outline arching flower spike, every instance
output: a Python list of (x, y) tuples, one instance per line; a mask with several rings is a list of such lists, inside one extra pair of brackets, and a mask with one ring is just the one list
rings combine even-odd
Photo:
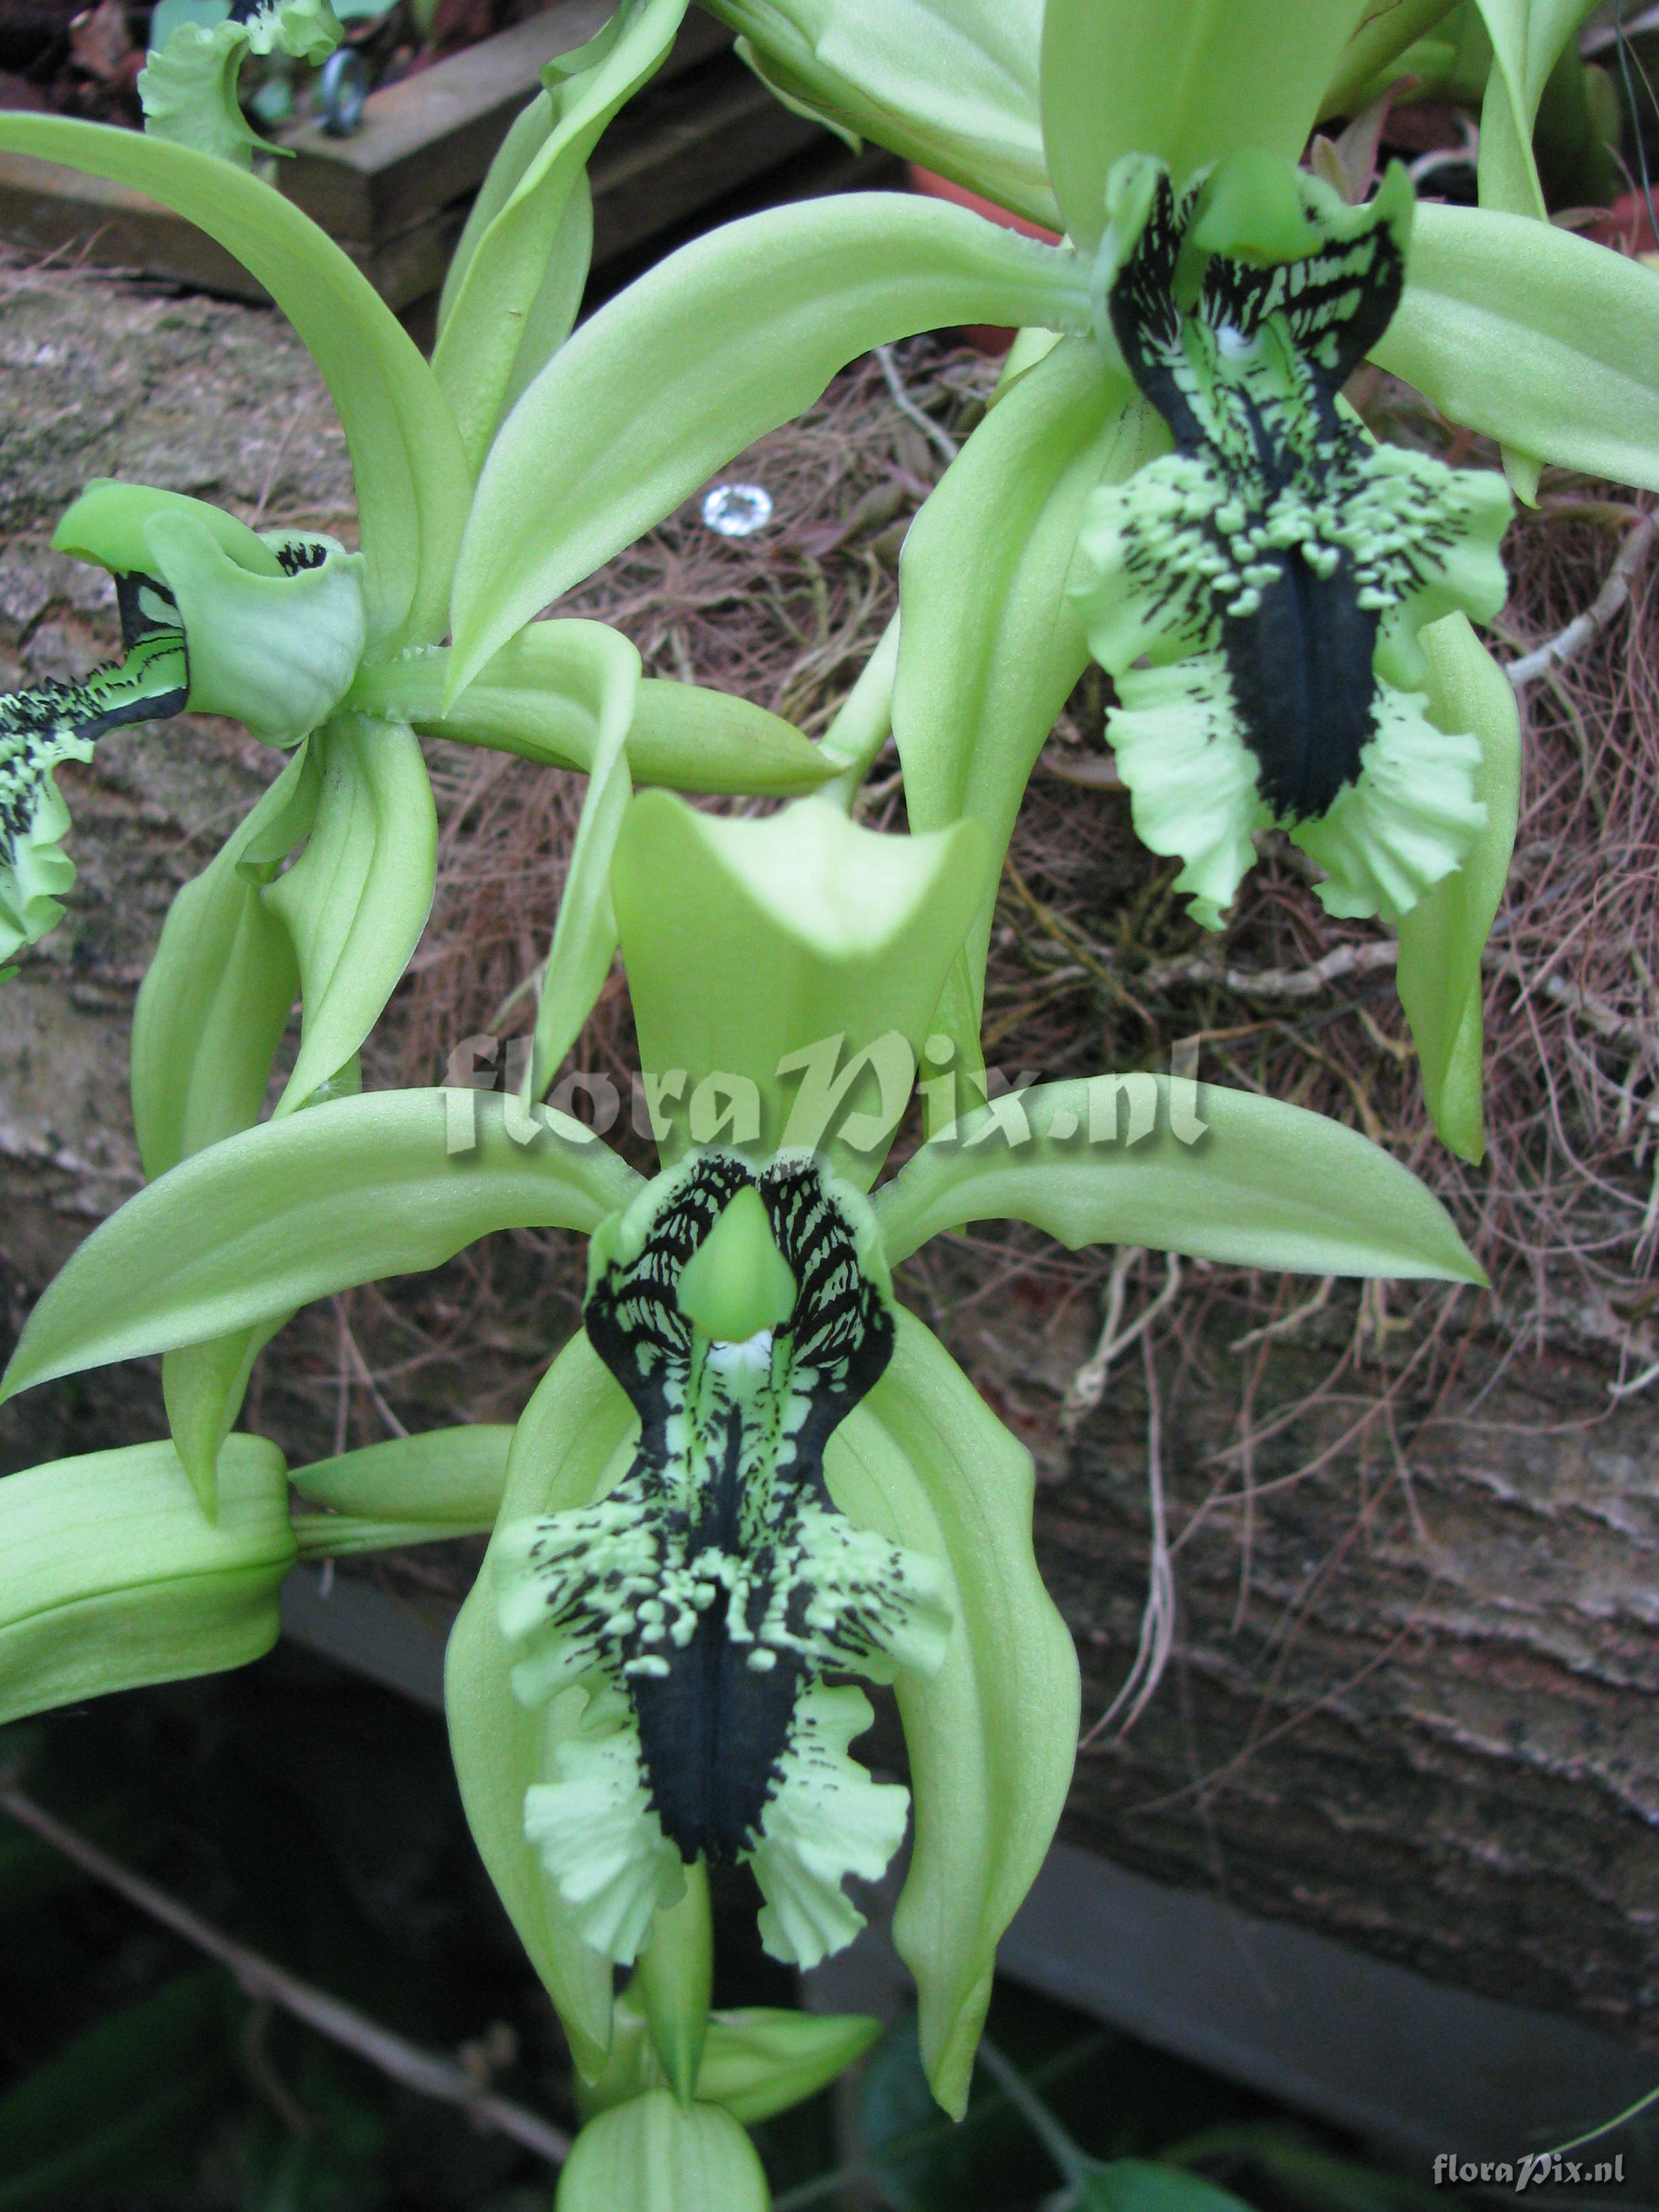
[(1486, 818), (1474, 787), (1480, 754), (1474, 736), (1445, 734), (1428, 720), (1419, 629), (1451, 611), (1489, 620), (1506, 596), (1498, 546), (1510, 513), (1508, 492), (1493, 471), (1455, 470), (1417, 451), (1375, 445), (1339, 403), (1340, 386), (1386, 330), (1402, 291), (1413, 203), (1409, 179), (1397, 164), (1372, 204), (1352, 209), (1320, 180), (1242, 155), (1177, 197), (1162, 165), (1129, 156), (1110, 179), (1107, 296), (1111, 327), (1137, 386), (1169, 426), (1175, 451), (1092, 495), (1085, 513), (1073, 589), (1095, 656), (1116, 681), (1120, 702), (1107, 722), (1143, 842), (1187, 863), (1176, 883), (1200, 921), (1217, 928), (1254, 856), (1252, 832), (1276, 822), (1328, 872), (1318, 892), (1330, 912), (1398, 918), (1462, 860)]

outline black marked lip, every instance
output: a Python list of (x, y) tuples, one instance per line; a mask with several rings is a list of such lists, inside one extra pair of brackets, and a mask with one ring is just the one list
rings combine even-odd
[(1264, 556), (1278, 571), (1275, 580), (1262, 586), (1261, 604), (1252, 616), (1222, 617), (1221, 644), (1243, 735), (1258, 764), (1260, 793), (1278, 816), (1290, 822), (1322, 817), (1360, 773), (1362, 750), (1374, 733), (1375, 675), (1373, 666), (1379, 615), (1358, 605), (1350, 557), (1345, 552), (1329, 577), (1320, 577), (1296, 551)]
[[(781, 1586), (787, 1588), (786, 1626), (804, 1638), (811, 1569), (802, 1532), (805, 1507), (835, 1515), (823, 1474), (823, 1450), (836, 1425), (880, 1377), (892, 1353), (892, 1320), (857, 1263), (855, 1236), (815, 1162), (775, 1161), (758, 1170), (729, 1154), (699, 1158), (665, 1203), (636, 1258), (610, 1268), (591, 1291), (585, 1315), (592, 1345), (641, 1414), (641, 1442), (627, 1483), (641, 1489), (642, 1510), (659, 1513), (659, 1562), (730, 1561), (749, 1581), (742, 1624), (752, 1639)], [(683, 1644), (666, 1638), (623, 1651), (623, 1665), (644, 1652), (666, 1669), (623, 1674), (638, 1727), (647, 1794), (665, 1832), (685, 1858), (730, 1863), (753, 1849), (790, 1745), (803, 1689), (823, 1670), (787, 1644), (769, 1644), (770, 1666), (750, 1665), (755, 1642), (731, 1633), (729, 1589), (723, 1582)], [(805, 1418), (792, 1425), (789, 1452), (769, 1455), (763, 1424), (774, 1409), (770, 1366), (751, 1397), (732, 1401), (696, 1441), (696, 1464), (678, 1462), (669, 1451), (668, 1433), (690, 1387), (696, 1341), (674, 1297), (678, 1278), (732, 1197), (747, 1185), (759, 1188), (778, 1248), (799, 1285), (794, 1311), (773, 1334), (787, 1389), (799, 1369), (813, 1372)], [(685, 1508), (667, 1509), (671, 1485), (690, 1485)], [(723, 1372), (703, 1366), (702, 1382), (718, 1395)]]

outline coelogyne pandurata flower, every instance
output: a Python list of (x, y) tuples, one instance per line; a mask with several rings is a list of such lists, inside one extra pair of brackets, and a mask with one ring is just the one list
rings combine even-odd
[(754, 1170), (732, 1154), (705, 1153), (658, 1178), (593, 1242), (586, 1322), (592, 1343), (641, 1417), (632, 1468), (602, 1503), (503, 1530), (495, 1569), (504, 1632), (529, 1651), (513, 1677), (518, 1695), (534, 1704), (585, 1678), (594, 1689), (581, 1726), (557, 1747), (557, 1778), (529, 1791), (526, 1828), (586, 1940), (623, 1964), (634, 1959), (657, 1907), (682, 1893), (681, 1862), (751, 1863), (765, 1901), (760, 1928), (768, 1951), (805, 1967), (845, 1945), (863, 1921), (840, 1887), (844, 1874), (878, 1879), (903, 1837), (908, 1793), (875, 1783), (846, 1753), (873, 1717), (861, 1691), (823, 1680), (835, 1669), (890, 1679), (894, 1663), (929, 1674), (940, 1663), (951, 1618), (937, 1565), (852, 1524), (830, 1504), (822, 1463), (828, 1437), (887, 1368), (895, 1336), (878, 1230), (861, 1193), (825, 1174), (813, 1154), (786, 1156)]
[(125, 655), (75, 684), (53, 684), (0, 698), (0, 958), (39, 939), (57, 922), (76, 871), (59, 845), (70, 823), (52, 772), (63, 760), (90, 761), (95, 739), (125, 725), (167, 718), (190, 708), (234, 716), (267, 743), (292, 746), (326, 716), (351, 684), (365, 641), (362, 559), (331, 538), (286, 532), (258, 534), (222, 510), (168, 491), (108, 482), (95, 483), (69, 509), (53, 538), (54, 547), (108, 568), (114, 574)]
[(1342, 384), (1382, 335), (1401, 295), (1413, 201), (1407, 175), (1397, 164), (1371, 204), (1352, 209), (1321, 180), (1298, 173), (1267, 252), (1249, 251), (1249, 215), (1272, 197), (1235, 161), (1177, 196), (1162, 165), (1129, 156), (1112, 173), (1105, 260), (1109, 324), (1136, 385), (1170, 428), (1175, 451), (1091, 498), (1073, 587), (1096, 656), (1119, 689), (1107, 726), (1145, 842), (1187, 863), (1176, 881), (1197, 920), (1216, 927), (1253, 859), (1252, 832), (1276, 822), (1328, 872), (1318, 894), (1332, 913), (1398, 917), (1462, 860), (1486, 819), (1474, 787), (1480, 752), (1474, 737), (1442, 732), (1426, 717), (1419, 630), (1453, 610), (1489, 620), (1506, 596), (1498, 546), (1510, 513), (1508, 492), (1493, 471), (1456, 470), (1414, 450), (1375, 444), (1339, 398)]

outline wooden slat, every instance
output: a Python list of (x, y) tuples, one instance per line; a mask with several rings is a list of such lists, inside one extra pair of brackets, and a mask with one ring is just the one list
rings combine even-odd
[[(583, 44), (610, 15), (614, 0), (563, 0), (509, 31), (369, 97), (361, 132), (337, 141), (309, 126), (289, 136), (295, 156), (275, 165), (274, 180), (341, 244), (389, 303), (400, 310), (436, 291), (468, 204), (512, 119), (533, 94), (546, 62)], [(731, 33), (700, 12), (690, 17), (663, 69), (608, 131), (594, 159), (595, 265), (638, 252), (654, 238), (684, 230), (699, 215), (830, 139), (823, 131), (778, 105), (731, 52)], [(0, 154), (0, 234), (30, 252), (71, 251), (104, 265), (126, 268), (233, 297), (262, 301), (266, 296), (234, 258), (190, 223), (142, 193), (31, 157)]]
[[(436, 209), (477, 190), (509, 125), (538, 89), (541, 70), (592, 37), (613, 11), (613, 0), (559, 0), (557, 4), (479, 44), (369, 96), (360, 130), (348, 138), (331, 137), (313, 123), (277, 134), (295, 158), (282, 164), (281, 188), (341, 240), (382, 240)], [(726, 27), (699, 14), (688, 21), (654, 82), (671, 82), (732, 43)]]

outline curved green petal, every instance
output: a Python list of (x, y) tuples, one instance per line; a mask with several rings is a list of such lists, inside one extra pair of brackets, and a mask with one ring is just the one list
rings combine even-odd
[(1481, 953), (1500, 906), (1518, 822), (1522, 753), (1519, 708), (1509, 678), (1461, 617), (1453, 616), (1427, 629), (1421, 639), (1428, 659), (1430, 713), (1441, 726), (1474, 731), (1482, 748), (1477, 788), (1486, 810), (1486, 826), (1462, 866), (1435, 887), (1399, 924), (1398, 992), (1416, 1043), (1425, 1099), (1442, 1140), (1458, 1156), (1478, 1165), (1483, 1157)]
[(207, 866), (176, 894), (134, 1007), (130, 1080), (134, 1121), (144, 1175), (151, 1182), (191, 1153), (252, 1125), (263, 1106), (276, 1050), (299, 989), (299, 971), (287, 930), (259, 896), (283, 858), (309, 831), (316, 804), (316, 763), (303, 750), (291, 760)]
[[(838, 1174), (867, 1189), (890, 1146), (939, 995), (981, 895), (984, 838), (970, 822), (912, 839), (882, 836), (854, 826), (829, 800), (805, 799), (766, 820), (731, 821), (703, 814), (663, 793), (635, 799), (618, 842), (612, 886), (645, 1075), (662, 1085), (658, 1142), (664, 1161), (676, 1160), (690, 1144), (719, 1141), (758, 1156), (787, 1146), (824, 1149)], [(731, 1126), (718, 1121), (730, 1099)]]
[(436, 811), (419, 743), (406, 727), (342, 713), (310, 740), (320, 777), (314, 819), (301, 857), (261, 894), (267, 909), (280, 918), (295, 950), (301, 984), (301, 1045), (277, 1111), (287, 1113), (303, 1104), (348, 1066), (379, 1018), (419, 940), (433, 902), (436, 845)]
[(587, 668), (586, 707), (597, 732), (580, 815), (571, 850), (535, 1023), (528, 1096), (538, 1098), (546, 1091), (592, 1010), (617, 950), (618, 936), (610, 880), (616, 846), (633, 794), (626, 741), (634, 719), (641, 672), (639, 650), (618, 632), (592, 624), (598, 633)]
[(121, 1207), (80, 1247), (33, 1310), (0, 1392), (6, 1396), (57, 1375), (199, 1341), (261, 1322), (354, 1285), (436, 1267), (480, 1237), (507, 1227), (564, 1227), (590, 1233), (637, 1189), (641, 1179), (587, 1129), (548, 1108), (528, 1114), (499, 1094), (417, 1089), (338, 1099), (227, 1139), (178, 1166)]
[(1366, 0), (1048, 0), (1042, 29), (1041, 99), (1048, 172), (1067, 233), (1084, 248), (1097, 246), (1106, 228), (1105, 180), (1120, 158), (1136, 152), (1161, 159), (1179, 185), (1200, 167), (1248, 149), (1297, 161), (1346, 42), (1365, 11)]
[(0, 1722), (143, 1684), (179, 1680), (247, 1663), (272, 1648), (279, 1632), (277, 1588), (295, 1558), (283, 1455), (265, 1440), (244, 1435), (228, 1439), (219, 1460), (219, 1520), (208, 1522), (172, 1445), (165, 1441), (62, 1460), (0, 1480)]
[(739, 2124), (718, 2106), (698, 2103), (683, 2108), (667, 2089), (657, 2089), (603, 2112), (582, 2130), (561, 2176), (555, 2212), (768, 2212), (772, 2201), (760, 2160)]
[(153, 49), (136, 82), (149, 135), (188, 146), (247, 170), (256, 152), (286, 152), (247, 127), (238, 98), (238, 78), (246, 57), (278, 52), (318, 65), (335, 49), (344, 33), (327, 0), (268, 0), (211, 26), (189, 21), (178, 24), (161, 47)]
[(872, 346), (921, 330), (981, 321), (1018, 325), (1083, 318), (1085, 311), (1074, 259), (940, 201), (863, 191), (787, 206), (732, 222), (672, 254), (581, 325), (526, 392), (489, 449), (454, 578), (453, 690), (458, 695), (507, 639), (533, 616), (658, 522), (748, 443), (812, 404), (840, 367)]
[[(514, 386), (529, 380), (517, 373), (525, 346), (540, 346), (544, 360), (563, 342), (580, 304), (591, 242), (591, 204), (586, 191), (585, 164), (616, 112), (661, 65), (674, 41), (689, 0), (622, 0), (615, 15), (589, 46), (559, 59), (535, 108), (547, 107), (546, 131), (492, 217), (471, 241), (460, 281), (447, 298), (432, 369), (453, 406), (465, 447), (475, 466), (481, 465)], [(568, 307), (568, 322), (536, 313), (550, 295)], [(566, 227), (573, 206), (588, 208), (586, 224)], [(514, 165), (531, 133), (526, 129), (508, 157)]]
[(1485, 1282), (1445, 1208), (1411, 1172), (1367, 1138), (1322, 1115), (1253, 1093), (1140, 1073), (1038, 1085), (978, 1111), (925, 1145), (872, 1200), (893, 1266), (934, 1235), (990, 1218), (1029, 1221), (1073, 1249), (1093, 1243), (1134, 1244), (1263, 1269)]
[(735, 27), (751, 50), (744, 56), (786, 102), (923, 165), (1036, 222), (1057, 229), (1060, 215), (1048, 183), (1038, 109), (1036, 77), (1043, 0), (709, 0), (711, 11)]
[(287, 314), (326, 381), (344, 428), (356, 486), (368, 574), (370, 641), (380, 649), (441, 635), (451, 576), (471, 489), (471, 476), (449, 405), (410, 338), (343, 250), (271, 186), (204, 154), (123, 130), (52, 116), (0, 113), (0, 148), (99, 174), (159, 198), (198, 225), (245, 264)]
[[(1127, 376), (1108, 374), (1091, 342), (1066, 338), (1016, 382), (969, 439), (911, 526), (901, 562), (902, 622), (892, 711), (911, 830), (927, 833), (968, 814), (981, 824), (997, 858), (1005, 851), (1033, 763), (1088, 658), (1082, 625), (1065, 592), (1085, 504), (1098, 483), (1127, 475), (1168, 442), (1160, 422), (1135, 400)], [(967, 948), (974, 1000), (955, 1039), (960, 1054), (974, 1048), (999, 871), (989, 873)]]
[(1551, 225), (1495, 212), (1425, 204), (1417, 210), (1405, 295), (1372, 359), (1420, 391), (1453, 420), (1544, 461), (1650, 489), (1659, 489), (1659, 275), (1633, 259)]
[[(514, 1660), (498, 1627), (490, 1566), (487, 1562), (452, 1632), (446, 1666), (446, 1710), (462, 1802), (480, 1855), (567, 2031), (579, 2071), (592, 2080), (602, 2073), (611, 2041), (612, 1969), (609, 1961), (577, 1936), (573, 1918), (526, 1835), (526, 1797), (540, 1778), (554, 1742), (571, 1723), (565, 1708), (582, 1702), (574, 1692), (550, 1707), (529, 1708), (515, 1698), (510, 1683)], [(638, 1425), (633, 1408), (580, 1334), (561, 1353), (524, 1411), (508, 1460), (501, 1522), (586, 1504), (605, 1490)]]
[(826, 1462), (833, 1496), (848, 1516), (949, 1568), (957, 1614), (943, 1665), (932, 1677), (902, 1672), (896, 1687), (908, 1754), (915, 1823), (914, 1853), (894, 1922), (896, 1947), (918, 1982), (923, 2058), (938, 2100), (958, 2118), (966, 2105), (978, 2036), (990, 1994), (997, 1942), (1041, 1867), (1066, 1802), (1078, 1740), (1079, 1674), (1070, 1634), (1045, 1591), (1031, 1549), (1033, 1464), (924, 1325), (899, 1310), (896, 1353), (884, 1377), (832, 1438)]

